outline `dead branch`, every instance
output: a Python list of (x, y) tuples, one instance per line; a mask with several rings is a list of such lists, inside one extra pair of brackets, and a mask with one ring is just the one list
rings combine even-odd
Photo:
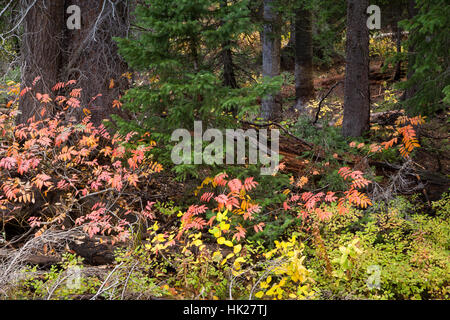
[[(116, 271), (117, 269), (121, 267), (124, 262), (122, 262), (116, 266), (108, 275), (101, 285), (97, 292), (90, 300), (96, 300), (98, 296), (107, 290), (113, 286), (110, 286), (105, 289), (103, 289), (106, 284), (111, 277)], [(118, 284), (117, 280), (113, 285), (117, 285)]]
[(319, 118), (319, 116), (321, 109), (322, 104), (324, 101), (338, 85), (343, 83), (343, 81), (339, 81), (335, 83), (323, 97), (320, 101), (318, 107), (318, 109), (315, 116), (315, 120), (314, 120), (313, 124), (316, 124)]
[(39, 236), (33, 238), (28, 241), (19, 249), (8, 253), (6, 256), (0, 257), (0, 291), (5, 296), (8, 289), (23, 276), (20, 272), (30, 258), (46, 244), (51, 244), (54, 249), (62, 250), (68, 242), (74, 239), (77, 235), (84, 234), (79, 228), (75, 228), (65, 231), (48, 230)]
[(313, 145), (306, 141), (294, 135), (286, 129), (280, 124), (275, 122), (264, 123), (260, 124), (252, 122), (245, 121), (241, 121), (241, 123), (248, 125), (255, 126), (261, 128), (266, 127), (275, 126), (281, 129), (284, 133), (298, 141), (307, 146), (312, 149)]

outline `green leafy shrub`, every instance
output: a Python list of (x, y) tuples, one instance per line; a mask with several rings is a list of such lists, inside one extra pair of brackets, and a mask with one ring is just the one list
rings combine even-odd
[[(405, 198), (398, 198), (385, 205), (377, 204), (364, 215), (356, 211), (346, 217), (333, 216), (330, 221), (321, 227), (321, 233), (327, 253), (334, 263), (332, 275), (318, 272), (325, 265), (317, 248), (313, 247), (306, 251), (311, 255), (310, 266), (315, 272), (313, 277), (316, 281), (323, 297), (346, 298), (397, 299), (447, 299), (449, 295), (449, 275), (450, 265), (448, 248), (450, 238), (449, 221), (441, 216), (431, 217), (415, 211), (415, 207)], [(376, 286), (370, 282), (372, 277), (377, 276)], [(376, 270), (376, 274), (370, 273)]]

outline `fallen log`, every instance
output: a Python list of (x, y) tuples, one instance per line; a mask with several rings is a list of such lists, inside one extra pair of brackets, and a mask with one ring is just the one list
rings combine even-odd
[(405, 116), (405, 113), (401, 111), (396, 110), (394, 111), (378, 112), (370, 114), (370, 122), (372, 123), (376, 123), (382, 125), (393, 125), (398, 118), (402, 116)]
[[(101, 244), (99, 235), (92, 238), (86, 236), (82, 236), (73, 240), (67, 241), (69, 252), (74, 253), (83, 258), (83, 263), (94, 266), (105, 265), (113, 263), (115, 259), (114, 254), (114, 246), (110, 244), (105, 240)], [(42, 254), (40, 249), (34, 251), (36, 252), (25, 254), (21, 259), (22, 263), (32, 265), (37, 265), (42, 268), (47, 268), (62, 261), (60, 255), (48, 255)], [(8, 259), (14, 256), (18, 252), (17, 249), (8, 249), (4, 248), (0, 250), (0, 260)]]
[[(41, 268), (49, 268), (49, 267), (58, 263), (61, 262), (61, 258), (57, 256), (49, 256), (38, 254), (32, 254), (34, 255), (30, 255), (24, 259), (23, 263), (30, 265), (36, 265), (40, 267)], [(8, 259), (12, 256), (17, 252), (17, 250), (9, 249), (0, 249), (0, 260), (4, 259)]]
[(85, 238), (78, 239), (69, 243), (69, 249), (84, 259), (84, 263), (94, 266), (110, 264), (114, 262), (115, 259), (114, 254), (114, 248), (112, 245), (105, 243), (100, 243), (96, 238), (83, 237)]

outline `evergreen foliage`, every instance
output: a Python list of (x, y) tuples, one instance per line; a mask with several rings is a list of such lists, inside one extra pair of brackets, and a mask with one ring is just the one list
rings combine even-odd
[(450, 7), (447, 1), (443, 0), (424, 0), (416, 2), (416, 8), (419, 12), (412, 19), (403, 21), (400, 26), (409, 31), (409, 36), (407, 45), (414, 49), (414, 52), (409, 52), (408, 57), (413, 73), (409, 80), (399, 87), (406, 88), (416, 87), (417, 91), (413, 97), (410, 97), (406, 103), (410, 111), (415, 114), (425, 114), (430, 115), (434, 112), (443, 108), (450, 103), (450, 40), (449, 36), (450, 32)]

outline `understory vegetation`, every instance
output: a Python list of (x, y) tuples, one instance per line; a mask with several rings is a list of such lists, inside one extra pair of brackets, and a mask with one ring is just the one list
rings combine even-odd
[[(0, 119), (2, 138), (0, 166), (2, 170), (2, 220), (5, 225), (12, 222), (35, 234), (13, 257), (4, 261), (0, 274), (3, 297), (15, 299), (70, 299), (83, 297), (110, 299), (136, 299), (163, 298), (186, 299), (447, 299), (449, 286), (450, 194), (444, 193), (441, 199), (427, 204), (419, 192), (407, 197), (395, 193), (410, 188), (405, 174), (399, 171), (396, 177), (377, 176), (375, 168), (368, 167), (364, 172), (341, 166), (344, 160), (350, 162), (359, 157), (395, 163), (404, 159), (403, 170), (413, 166), (411, 155), (418, 146), (412, 126), (425, 122), (422, 117), (400, 118), (392, 128), (375, 129), (377, 139), (346, 142), (334, 128), (324, 129), (320, 136), (307, 132), (301, 121), (291, 129), (299, 136), (326, 148), (325, 156), (320, 156), (317, 151), (305, 152), (301, 161), (307, 173), (298, 177), (288, 173), (282, 161), (279, 173), (258, 180), (251, 175), (252, 168), (238, 167), (216, 174), (216, 169), (203, 169), (205, 177), (182, 202), (152, 199), (150, 180), (165, 170), (155, 159), (152, 149), (157, 148), (149, 133), (142, 135), (132, 132), (124, 136), (117, 134), (111, 137), (103, 125), (93, 126), (87, 115), (82, 122), (75, 121), (70, 111), (81, 107), (76, 103), (79, 90), (71, 87), (68, 97), (58, 96), (56, 105), (67, 111), (41, 121), (31, 121), (26, 125), (15, 125), (11, 116), (15, 113), (13, 105)], [(68, 244), (82, 234), (113, 245), (114, 259), (110, 267), (98, 268), (86, 266)], [(44, 270), (38, 266), (27, 265), (27, 254), (42, 252), (46, 255), (57, 256), (64, 252), (59, 262)], [(27, 94), (28, 89), (19, 93), (18, 86), (10, 83), (8, 94)], [(46, 93), (35, 96), (45, 105), (53, 102)], [(2, 243), (8, 243), (6, 231), (2, 235)], [(73, 82), (58, 86), (74, 86)]]
[[(264, 76), (260, 69), (267, 45), (267, 1), (152, 1), (138, 1), (132, 8), (134, 29), (127, 36), (114, 37), (114, 48), (129, 68), (120, 76), (108, 78), (99, 86), (115, 98), (102, 100), (102, 95), (85, 97), (86, 88), (74, 72), (50, 85), (43, 74), (21, 84), (20, 68), (11, 58), (19, 44), (5, 39), (6, 54), (0, 51), (0, 62), (12, 63), (0, 79), (0, 299), (109, 300), (149, 299), (262, 300), (409, 300), (450, 298), (450, 230), (448, 68), (448, 5), (436, 0), (418, 1), (416, 15), (406, 18), (402, 8), (396, 22), (407, 34), (371, 32), (367, 50), (370, 56), (368, 83), (371, 99), (366, 131), (356, 136), (345, 134), (345, 55), (345, 1), (275, 1), (280, 42), (282, 69), (278, 74)], [(202, 121), (204, 129), (216, 128), (222, 132), (229, 129), (279, 130), (279, 162), (273, 175), (260, 175), (267, 164), (250, 162), (246, 154), (244, 164), (175, 164), (171, 157), (176, 143), (170, 138), (174, 130), (184, 128), (194, 137), (194, 121)], [(301, 104), (292, 64), (300, 62), (292, 56), (295, 15), (308, 13), (315, 25), (311, 40), (313, 94)], [(266, 117), (260, 108), (272, 101), (271, 117)], [(24, 122), (19, 120), (27, 107), (30, 117)], [(226, 159), (226, 150), (222, 149), (214, 158)], [(195, 159), (197, 150), (189, 149), (189, 157)], [(394, 10), (384, 1), (377, 1), (388, 10)], [(223, 65), (227, 58), (234, 59), (227, 67)], [(6, 26), (0, 23), (0, 35)], [(409, 53), (418, 53), (413, 61)]]

